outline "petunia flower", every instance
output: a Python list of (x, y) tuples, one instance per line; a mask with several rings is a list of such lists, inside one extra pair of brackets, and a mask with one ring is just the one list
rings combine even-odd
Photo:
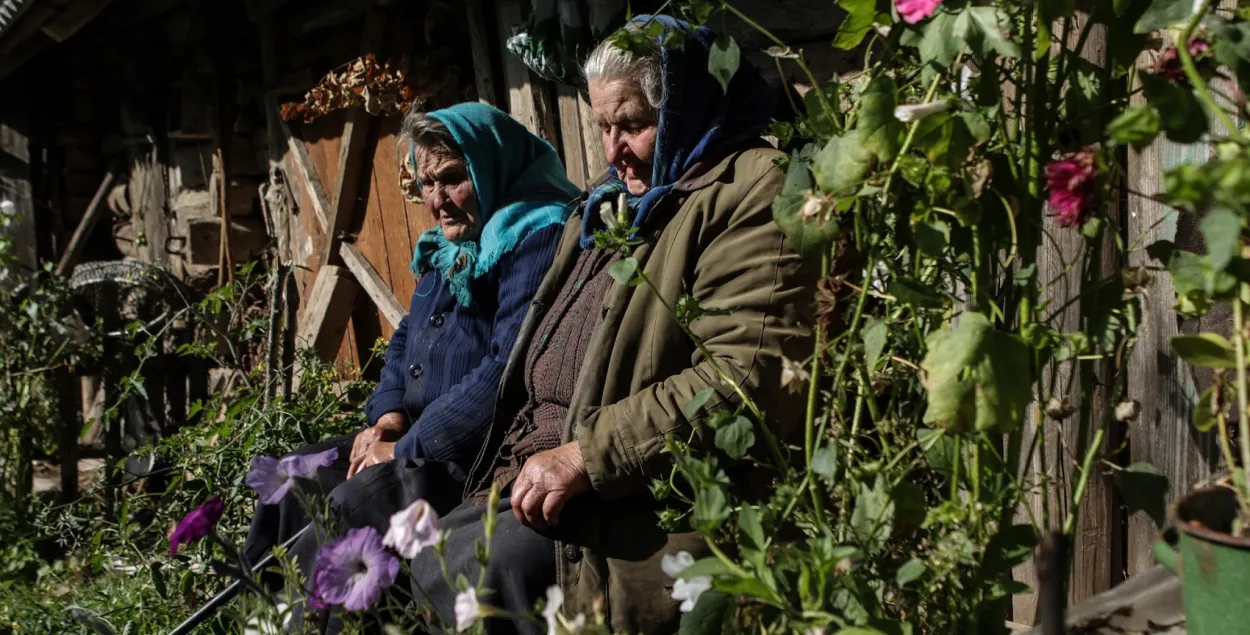
[(326, 543), (317, 553), (317, 565), (314, 574), (314, 589), (324, 603), (342, 605), (347, 611), (360, 611), (370, 606), (380, 598), (382, 590), (394, 583), (399, 569), (399, 560), (384, 548), (379, 533), (371, 527), (350, 529), (344, 536)]
[(898, 12), (905, 22), (909, 24), (915, 24), (928, 17), (934, 13), (943, 0), (895, 0), (895, 6)]
[(323, 452), (306, 455), (291, 455), (281, 459), (265, 456), (254, 457), (251, 462), (251, 469), (245, 477), (245, 483), (256, 491), (263, 504), (278, 504), (294, 484), (296, 478), (309, 479), (314, 478), (317, 468), (330, 466), (338, 457), (338, 448), (332, 448)]
[(224, 504), (218, 496), (212, 496), (206, 502), (190, 512), (179, 522), (170, 538), (170, 557), (176, 557), (179, 545), (186, 544), (202, 539), (209, 534), (212, 528), (220, 519), (224, 511)]
[(411, 505), (391, 516), (389, 529), (383, 539), (383, 544), (393, 548), (403, 558), (412, 559), (425, 548), (435, 546), (440, 541), (440, 532), (439, 517), (427, 501), (420, 499)]
[(712, 587), (712, 580), (710, 576), (697, 576), (684, 579), (678, 576), (695, 563), (693, 556), (688, 551), (680, 551), (675, 555), (665, 554), (661, 561), (661, 567), (664, 573), (675, 580), (671, 597), (682, 602), (679, 608), (681, 612), (686, 613), (693, 610), (701, 594)]
[(547, 589), (547, 602), (542, 612), (547, 624), (547, 635), (573, 635), (585, 630), (586, 618), (584, 614), (580, 614), (573, 620), (566, 620), (560, 612), (564, 602), (564, 595), (562, 589), (558, 586), (552, 586)]
[(1090, 212), (1095, 196), (1095, 181), (1098, 174), (1096, 154), (1092, 148), (1087, 148), (1065, 155), (1046, 166), (1045, 175), (1050, 210), (1062, 227), (1070, 227), (1083, 222)]
[(931, 115), (941, 113), (949, 109), (950, 103), (944, 100), (922, 104), (906, 104), (897, 106), (894, 111), (894, 117), (899, 121), (905, 123), (913, 122)]
[(454, 612), (456, 620), (456, 630), (462, 632), (468, 629), (485, 615), (479, 602), (474, 588), (470, 588), (457, 594), (454, 603)]

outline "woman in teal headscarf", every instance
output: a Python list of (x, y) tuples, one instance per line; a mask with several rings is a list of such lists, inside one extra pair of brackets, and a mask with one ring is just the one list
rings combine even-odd
[[(421, 200), (439, 224), (419, 237), (411, 268), (419, 280), (409, 311), (390, 340), (380, 383), (365, 406), (369, 427), (360, 432), (303, 448), (294, 453), (302, 457), (324, 456), (316, 475), (322, 492), (331, 492), (331, 500), (354, 503), (341, 509), (348, 525), (384, 527), (389, 514), (421, 496), (438, 506), (458, 504), (461, 490), (456, 481), (480, 447), (494, 409), (499, 380), (529, 305), (549, 266), (579, 190), (565, 177), (565, 170), (553, 148), (502, 111), (484, 104), (466, 103), (427, 113), (412, 111), (404, 117), (400, 145), (404, 160), (401, 182), (410, 200)], [(255, 470), (248, 480), (263, 496), (245, 551), (254, 563), (274, 545), (300, 530), (308, 521), (293, 496), (265, 496), (267, 483), (282, 483), (280, 476)], [(389, 467), (365, 470), (380, 463)]]

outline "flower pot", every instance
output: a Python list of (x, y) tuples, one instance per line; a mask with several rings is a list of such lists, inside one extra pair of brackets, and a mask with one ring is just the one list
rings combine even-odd
[(1250, 587), (1250, 539), (1234, 537), (1230, 534), (1238, 509), (1235, 493), (1226, 487), (1213, 487), (1192, 492), (1177, 503), (1176, 514), (1178, 532), (1170, 532), (1154, 544), (1154, 554), (1160, 563), (1181, 577), (1188, 635), (1224, 635), (1247, 632), (1250, 627), (1250, 604), (1247, 600), (1247, 591)]

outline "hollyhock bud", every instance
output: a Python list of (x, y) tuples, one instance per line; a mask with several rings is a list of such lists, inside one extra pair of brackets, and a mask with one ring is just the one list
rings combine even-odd
[(1092, 148), (1086, 148), (1077, 152), (1064, 155), (1045, 167), (1045, 176), (1050, 210), (1062, 227), (1071, 227), (1084, 221), (1091, 210), (1095, 195), (1095, 182), (1098, 175), (1097, 154)]

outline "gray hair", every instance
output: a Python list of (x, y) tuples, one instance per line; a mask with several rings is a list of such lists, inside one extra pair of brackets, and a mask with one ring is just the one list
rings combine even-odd
[(404, 144), (405, 139), (423, 148), (440, 152), (444, 152), (456, 158), (463, 159), (463, 153), (449, 130), (444, 123), (430, 116), (425, 112), (419, 111), (414, 108), (406, 113), (402, 122), (400, 134), (398, 141), (401, 151), (406, 153), (408, 149)]
[[(625, 80), (636, 82), (648, 103), (654, 110), (659, 111), (663, 104), (667, 95), (663, 77), (663, 69), (659, 45), (650, 36), (646, 40), (652, 44), (650, 54), (641, 56), (630, 50), (617, 46), (613, 38), (609, 37), (598, 44), (586, 60), (583, 69), (586, 79)], [(632, 22), (625, 26), (624, 30), (633, 33), (644, 32), (645, 24)]]

